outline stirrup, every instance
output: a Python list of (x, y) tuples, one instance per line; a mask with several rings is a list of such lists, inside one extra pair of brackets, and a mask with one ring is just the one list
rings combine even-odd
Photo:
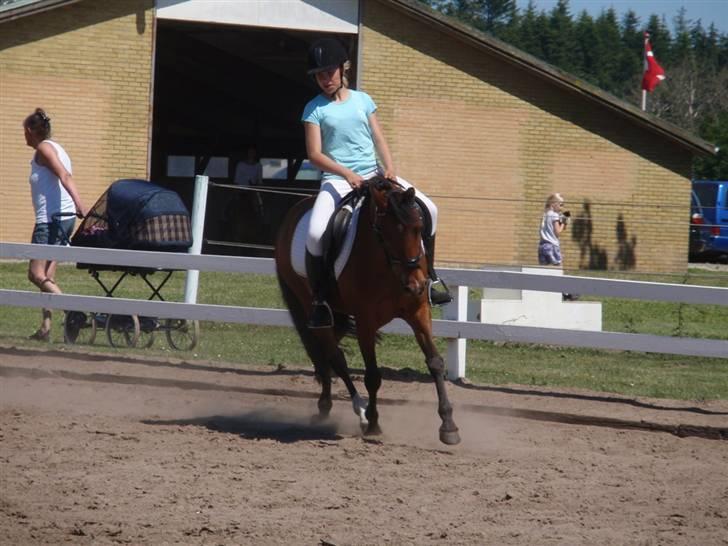
[[(428, 300), (431, 306), (445, 305), (453, 301), (446, 284), (439, 278), (433, 281), (431, 280), (428, 286)], [(444, 292), (435, 290), (435, 286), (439, 284), (444, 287)]]
[(312, 305), (312, 310), (307, 325), (309, 329), (314, 329), (329, 328), (333, 326), (333, 317), (331, 309), (329, 305), (326, 301), (314, 301)]

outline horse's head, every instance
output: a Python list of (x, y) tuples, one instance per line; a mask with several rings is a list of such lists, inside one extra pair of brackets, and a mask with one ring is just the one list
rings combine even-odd
[(421, 210), (415, 199), (415, 190), (411, 187), (405, 191), (400, 185), (385, 178), (378, 177), (370, 180), (368, 186), (372, 204), (370, 214), (371, 224), (379, 240), (391, 268), (399, 277), (401, 283), (408, 292), (418, 296), (423, 293), (427, 285), (426, 265), (422, 241), (423, 218)]

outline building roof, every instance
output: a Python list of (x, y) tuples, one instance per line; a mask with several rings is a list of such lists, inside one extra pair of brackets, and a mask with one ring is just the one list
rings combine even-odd
[(637, 124), (642, 126), (695, 152), (706, 155), (718, 153), (718, 148), (712, 144), (673, 124), (648, 113), (573, 75), (563, 71), (488, 34), (479, 31), (454, 19), (428, 7), (418, 0), (379, 0), (402, 12), (421, 21), (459, 40), (526, 70), (562, 88), (570, 90), (598, 103)]
[(80, 0), (0, 0), (0, 23), (2, 23), (16, 19), (20, 17), (37, 13), (58, 7), (62, 5), (71, 4)]
[[(577, 93), (613, 111), (634, 123), (642, 126), (695, 152), (706, 155), (717, 153), (718, 148), (710, 143), (675, 125), (643, 111), (636, 107), (573, 75), (563, 71), (520, 50), (428, 7), (418, 0), (380, 0), (396, 9), (441, 31), (461, 41), (522, 68), (560, 87)], [(0, 23), (77, 2), (78, 0), (0, 0)]]

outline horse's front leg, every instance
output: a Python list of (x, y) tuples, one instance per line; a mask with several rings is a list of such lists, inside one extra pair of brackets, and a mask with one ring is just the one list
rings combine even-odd
[(454, 445), (460, 442), (459, 432), (452, 417), (452, 406), (447, 395), (445, 384), (445, 364), (434, 343), (432, 332), (431, 312), (428, 305), (423, 305), (411, 317), (406, 317), (406, 321), (412, 328), (416, 339), (425, 356), (427, 367), (435, 382), (438, 399), (438, 411), (442, 424), (439, 430), (440, 441), (449, 445)]
[(378, 422), (379, 418), (377, 407), (377, 394), (380, 387), (382, 379), (380, 371), (377, 364), (375, 347), (376, 343), (376, 330), (371, 330), (360, 325), (365, 321), (357, 318), (357, 334), (359, 347), (365, 363), (365, 385), (367, 389), (369, 399), (365, 414), (368, 424), (365, 430), (365, 434), (370, 435), (376, 435), (382, 432)]

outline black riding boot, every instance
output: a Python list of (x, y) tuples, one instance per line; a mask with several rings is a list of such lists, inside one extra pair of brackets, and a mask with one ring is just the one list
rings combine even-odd
[[(429, 284), (429, 297), (431, 305), (443, 305), (451, 302), (452, 298), (446, 285), (438, 276), (434, 268), (435, 235), (423, 237), (423, 242), (425, 250), (428, 269), (428, 274), (431, 280)], [(442, 289), (435, 289), (439, 286)]]
[(333, 319), (331, 309), (326, 301), (327, 293), (327, 274), (325, 270), (323, 257), (314, 256), (306, 251), (305, 259), (308, 278), (313, 294), (312, 310), (309, 318), (308, 327), (312, 329), (319, 328), (329, 328), (333, 326)]

